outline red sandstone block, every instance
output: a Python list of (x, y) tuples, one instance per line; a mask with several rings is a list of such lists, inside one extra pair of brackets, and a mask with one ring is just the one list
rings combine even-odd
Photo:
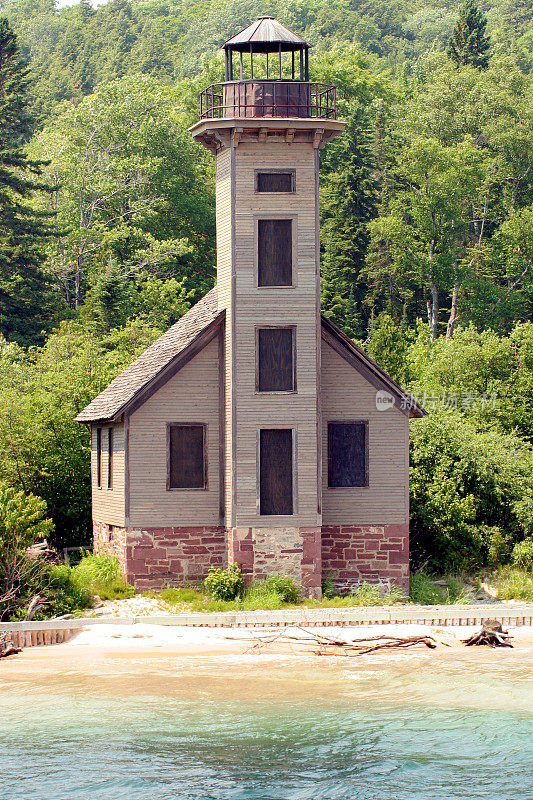
[(405, 552), (391, 552), (389, 556), (389, 562), (392, 566), (392, 564), (409, 564), (409, 554), (406, 550)]
[(380, 548), (380, 544), (378, 541), (374, 540), (367, 540), (365, 543), (365, 549), (368, 551), (372, 551), (376, 552)]
[(196, 545), (189, 545), (187, 544), (183, 546), (183, 551), (184, 555), (188, 555), (201, 553), (205, 554), (209, 553), (208, 549), (204, 546)]

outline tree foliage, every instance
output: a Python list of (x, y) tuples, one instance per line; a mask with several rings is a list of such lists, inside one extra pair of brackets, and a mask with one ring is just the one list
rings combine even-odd
[(485, 33), (488, 22), (473, 0), (466, 0), (460, 7), (458, 20), (448, 44), (447, 53), (458, 66), (471, 65), (475, 67), (486, 69), (488, 65), (488, 52), (491, 44)]

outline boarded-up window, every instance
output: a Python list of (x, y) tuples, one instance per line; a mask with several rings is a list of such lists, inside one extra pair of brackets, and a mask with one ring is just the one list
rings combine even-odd
[(294, 328), (290, 327), (280, 328), (262, 328), (257, 330), (257, 390), (261, 392), (282, 391), (293, 391), (295, 387), (295, 365)]
[(363, 487), (368, 485), (368, 455), (367, 424), (363, 422), (329, 422), (328, 427), (328, 486), (333, 488), (342, 487)]
[(197, 489), (206, 487), (205, 438), (205, 424), (170, 424), (168, 438), (169, 454), (168, 489), (183, 488)]
[(258, 283), (259, 287), (270, 286), (292, 286), (292, 219), (266, 219), (258, 221)]
[(260, 515), (293, 515), (293, 433), (292, 429), (261, 429), (260, 437)]
[(257, 182), (256, 186), (257, 192), (290, 193), (294, 191), (294, 171), (288, 171), (286, 172), (257, 172), (256, 178)]
[(108, 463), (107, 486), (108, 489), (112, 489), (113, 483), (113, 429), (108, 427)]
[(96, 481), (99, 489), (102, 485), (102, 430), (99, 426), (96, 429)]

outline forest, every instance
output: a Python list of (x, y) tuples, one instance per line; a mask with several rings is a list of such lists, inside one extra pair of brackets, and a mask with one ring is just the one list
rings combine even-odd
[(198, 117), (198, 91), (224, 75), (220, 44), (261, 14), (270, 13), (311, 42), (310, 79), (337, 85), (339, 114), (348, 122), (345, 134), (321, 152), (321, 261), (323, 310), (431, 412), (411, 425), (411, 521), (413, 569), (472, 571), (513, 563), (530, 568), (533, 556), (533, 8), (527, 0), (491, 0), (458, 4), (443, 0), (266, 0), (113, 0), (94, 8), (87, 0), (59, 9), (54, 0), (0, 0), (0, 486), (0, 498), (35, 497), (32, 512), (55, 547), (91, 545), (89, 435), (73, 418), (106, 384), (197, 301), (215, 282), (214, 170), (212, 156), (194, 143), (187, 129)]

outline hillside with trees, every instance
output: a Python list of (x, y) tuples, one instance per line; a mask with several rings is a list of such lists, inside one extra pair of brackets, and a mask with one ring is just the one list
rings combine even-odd
[(348, 123), (345, 134), (321, 152), (321, 254), (323, 310), (432, 412), (411, 425), (411, 487), (413, 566), (436, 570), (475, 570), (504, 564), (533, 551), (533, 11), (527, 0), (492, 0), (487, 3), (408, 0), (293, 0), (289, 3), (210, 0), (113, 0), (94, 9), (87, 0), (59, 10), (52, 0), (0, 0), (0, 359), (0, 482), (46, 501), (56, 547), (90, 543), (89, 441), (87, 432), (72, 421), (78, 411), (121, 370), (215, 284), (214, 174), (211, 156), (193, 142), (186, 128), (198, 117), (197, 91), (223, 76), (222, 42), (261, 13), (270, 13), (313, 43), (310, 79), (338, 85), (338, 110)]

